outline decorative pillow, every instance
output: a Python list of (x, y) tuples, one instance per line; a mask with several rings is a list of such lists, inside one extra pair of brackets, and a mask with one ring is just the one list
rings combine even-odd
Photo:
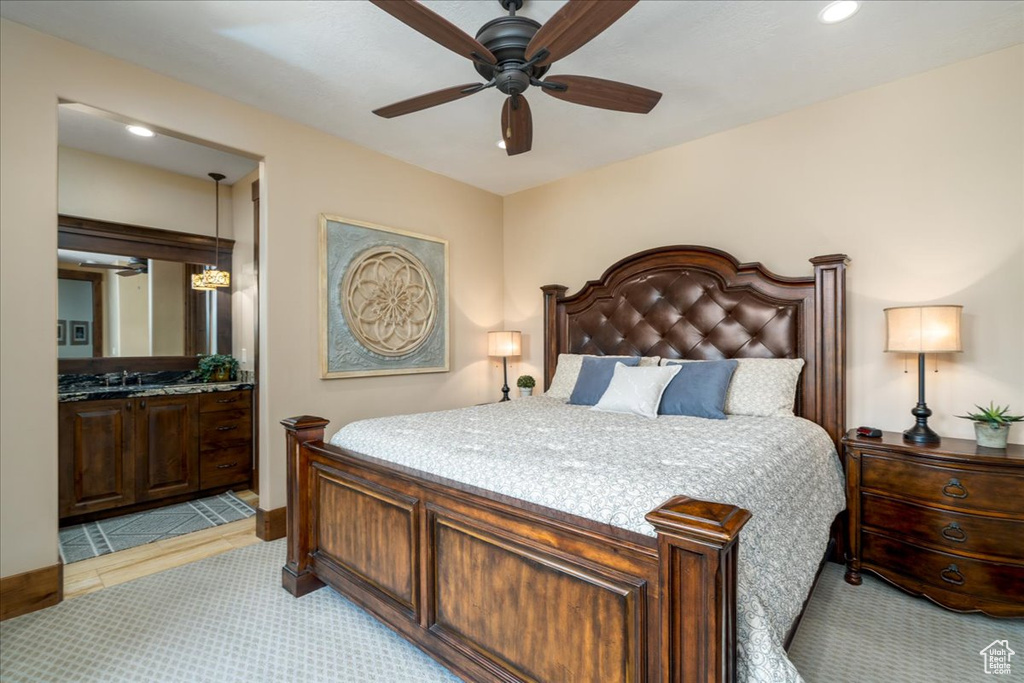
[[(629, 358), (634, 358), (634, 356), (598, 356), (582, 354), (559, 354), (556, 367), (556, 371), (550, 386), (545, 395), (550, 397), (568, 400), (574, 389), (580, 372), (583, 359), (587, 357), (624, 359)], [(661, 357), (655, 356), (649, 357), (640, 357), (639, 367), (657, 366)]]
[(681, 368), (677, 365), (658, 367), (628, 367), (621, 363), (616, 363), (613, 375), (608, 387), (598, 403), (593, 406), (592, 410), (635, 414), (650, 418), (656, 418), (658, 407), (665, 389)]
[[(801, 371), (805, 363), (803, 359), (781, 359), (739, 358), (737, 367), (733, 375), (726, 397), (724, 412), (728, 415), (773, 416), (793, 416), (797, 385)], [(713, 361), (674, 361), (682, 364), (712, 362)], [(663, 365), (673, 361), (663, 360)]]
[(581, 368), (573, 391), (569, 398), (568, 403), (575, 405), (593, 406), (599, 401), (608, 387), (613, 375), (616, 365), (620, 363), (630, 367), (636, 367), (640, 361), (639, 357), (624, 358), (602, 357), (587, 356), (583, 358)]
[(680, 371), (670, 383), (663, 394), (658, 413), (662, 415), (682, 415), (713, 419), (726, 419), (724, 407), (731, 380), (738, 365), (737, 360), (724, 360), (693, 363), (682, 363), (678, 361), (665, 361), (664, 366), (678, 365)]

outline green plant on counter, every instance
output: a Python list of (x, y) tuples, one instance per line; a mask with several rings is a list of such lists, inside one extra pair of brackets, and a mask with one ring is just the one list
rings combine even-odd
[(529, 375), (521, 375), (517, 380), (517, 387), (522, 388), (534, 388), (536, 383), (533, 377)]
[(199, 376), (202, 381), (207, 382), (218, 382), (229, 381), (236, 377), (239, 366), (238, 362), (233, 356), (224, 354), (214, 354), (210, 355), (200, 356), (199, 363)]
[(956, 417), (970, 420), (977, 423), (982, 423), (994, 426), (1010, 425), (1012, 423), (1024, 421), (1024, 415), (1008, 415), (1009, 405), (1003, 407), (994, 405), (994, 402), (990, 402), (990, 406), (987, 408), (977, 405), (976, 406), (980, 412), (957, 416)]

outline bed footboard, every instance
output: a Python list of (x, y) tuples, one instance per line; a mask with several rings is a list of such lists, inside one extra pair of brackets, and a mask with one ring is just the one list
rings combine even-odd
[(646, 515), (658, 532), (657, 539), (600, 524), (324, 444), (325, 419), (303, 415), (286, 420), (288, 459), (288, 558), (282, 574), (282, 585), (297, 598), (326, 584), (351, 599), (467, 681), (528, 681), (706, 683), (735, 680), (736, 560), (738, 533), (751, 514), (737, 507), (677, 496)]

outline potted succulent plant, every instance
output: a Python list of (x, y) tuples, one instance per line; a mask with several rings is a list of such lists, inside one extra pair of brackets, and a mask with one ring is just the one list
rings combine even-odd
[(215, 354), (211, 355), (200, 356), (198, 373), (201, 380), (205, 382), (222, 382), (229, 381), (235, 377), (239, 366), (238, 362), (233, 356), (224, 354)]
[(529, 375), (522, 375), (517, 380), (517, 387), (519, 388), (521, 397), (531, 396), (535, 385), (535, 379)]
[(1006, 448), (1009, 430), (1012, 423), (1024, 421), (1024, 415), (1008, 415), (1009, 405), (1001, 408), (990, 401), (990, 406), (986, 408), (976, 405), (980, 412), (957, 416), (964, 419), (973, 420), (978, 445), (990, 448)]

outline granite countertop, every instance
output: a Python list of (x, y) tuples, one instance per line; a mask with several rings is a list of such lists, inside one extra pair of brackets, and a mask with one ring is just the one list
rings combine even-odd
[(69, 388), (58, 392), (58, 402), (139, 397), (191, 394), (231, 391), (245, 389), (252, 389), (254, 385), (250, 383), (234, 382), (210, 383), (130, 384), (126, 386), (116, 385), (112, 386), (80, 387)]

